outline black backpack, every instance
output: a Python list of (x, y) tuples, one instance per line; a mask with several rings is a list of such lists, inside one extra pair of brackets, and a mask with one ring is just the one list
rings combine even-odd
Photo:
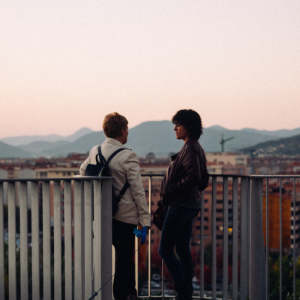
[[(113, 157), (123, 150), (130, 150), (125, 148), (121, 148), (112, 153), (110, 157), (106, 161), (101, 151), (101, 146), (102, 145), (98, 146), (98, 153), (96, 156), (96, 165), (92, 164), (88, 164), (86, 169), (85, 172), (85, 176), (110, 176), (108, 166)], [(119, 193), (120, 194), (116, 195), (115, 194), (114, 186), (112, 189), (112, 215), (114, 216), (118, 209), (118, 205), (122, 197), (130, 185), (128, 181), (127, 180), (125, 184)]]

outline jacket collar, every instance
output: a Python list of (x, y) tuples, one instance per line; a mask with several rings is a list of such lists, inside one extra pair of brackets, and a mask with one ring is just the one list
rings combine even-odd
[(190, 139), (185, 143), (188, 144), (196, 143), (199, 141), (196, 139)]
[(171, 156), (171, 161), (174, 161), (179, 154), (179, 152)]
[(198, 143), (198, 140), (194, 139), (189, 139), (182, 147), (179, 152), (171, 156), (171, 161), (174, 161), (181, 152), (186, 145), (189, 144)]
[(121, 147), (123, 147), (128, 148), (126, 147), (121, 143), (115, 139), (113, 138), (109, 138), (107, 137), (105, 141), (102, 143), (107, 143), (120, 146)]

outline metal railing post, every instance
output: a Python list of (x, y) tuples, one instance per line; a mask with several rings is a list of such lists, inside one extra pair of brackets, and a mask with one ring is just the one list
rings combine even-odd
[(242, 178), (241, 181), (241, 264), (240, 271), (241, 269), (240, 276), (240, 300), (246, 300), (248, 296), (249, 292), (248, 286), (249, 284), (249, 273), (246, 271), (249, 270), (249, 249), (248, 238), (249, 234), (248, 229), (248, 203), (249, 195), (248, 197), (249, 191), (248, 187), (249, 179), (247, 178)]
[[(151, 282), (152, 272), (151, 267), (152, 263), (151, 258), (152, 258), (151, 254), (151, 230), (148, 235), (148, 242), (149, 240), (148, 247), (148, 295), (151, 299)], [(149, 194), (149, 207), (151, 207), (152, 197), (152, 177), (149, 177), (149, 184), (148, 188)], [(150, 213), (151, 215), (151, 210)]]
[(293, 227), (292, 225), (293, 229), (293, 300), (296, 300), (296, 189), (295, 178), (293, 178)]
[(233, 180), (232, 189), (233, 190), (232, 195), (232, 199), (233, 215), (232, 220), (233, 218), (232, 243), (232, 298), (233, 300), (237, 300), (238, 298), (238, 273), (239, 247), (238, 243), (239, 231), (239, 223), (238, 225), (239, 220), (238, 189), (238, 178), (234, 176)]
[(61, 185), (59, 181), (55, 181), (53, 184), (54, 211), (54, 300), (62, 300), (62, 290), (61, 286), (62, 276), (62, 269), (61, 265), (62, 261), (61, 252), (62, 247), (61, 246), (61, 236), (62, 238), (61, 231)]
[(31, 203), (31, 213), (32, 213), (31, 217), (32, 239), (32, 300), (38, 300), (41, 298), (40, 291), (40, 264), (40, 254), (39, 229), (40, 231), (39, 224), (39, 217), (38, 186), (38, 182), (31, 182), (31, 193), (30, 197)]
[(200, 293), (200, 298), (204, 298), (204, 250), (205, 252), (204, 247), (204, 206), (205, 200), (204, 195), (204, 191), (202, 191), (201, 198), (201, 220), (200, 242), (200, 255), (201, 253), (200, 262), (200, 267), (201, 265), (200, 272), (200, 284), (201, 288)]
[(101, 287), (103, 287), (101, 291), (101, 300), (106, 300), (112, 298), (112, 286), (111, 282), (112, 266), (112, 180), (103, 180), (103, 185), (101, 203), (101, 217), (100, 215), (101, 223), (101, 256)]
[(227, 299), (228, 289), (228, 177), (224, 177), (223, 180), (223, 300)]
[(108, 300), (112, 298), (112, 199), (112, 179), (105, 179), (101, 188), (101, 181), (94, 181), (94, 212), (95, 216), (94, 223), (94, 271), (95, 292), (100, 291), (94, 299)]
[(22, 300), (28, 300), (29, 295), (28, 286), (28, 210), (27, 187), (27, 182), (20, 182), (19, 187), (18, 185), (19, 190), (19, 194), (20, 216), (20, 269), (21, 277), (20, 276), (21, 285), (20, 283), (21, 289), (21, 296)]
[(43, 208), (43, 299), (47, 300), (51, 300), (51, 262), (51, 230), (50, 207), (50, 181), (45, 181), (42, 186)]
[(89, 299), (93, 294), (93, 246), (92, 225), (93, 221), (92, 212), (92, 185), (90, 180), (84, 182), (84, 219), (85, 224), (84, 228), (85, 234), (85, 258), (84, 256), (85, 264), (85, 299)]
[(84, 300), (84, 229), (84, 209), (82, 193), (82, 180), (74, 180), (74, 300)]
[(5, 299), (5, 273), (4, 271), (5, 267), (4, 261), (5, 263), (4, 256), (4, 211), (3, 207), (4, 201), (4, 194), (3, 183), (0, 183), (0, 299)]
[[(212, 231), (211, 229), (212, 235), (212, 298), (215, 299), (216, 297), (216, 284), (217, 274), (216, 255), (216, 229), (217, 231), (216, 224), (216, 208), (217, 182), (217, 178), (213, 176), (212, 183), (212, 222), (211, 220), (212, 227)], [(200, 225), (203, 226), (203, 224)]]
[(64, 180), (64, 235), (65, 243), (64, 247), (65, 265), (65, 300), (72, 300), (73, 288), (72, 264), (72, 192), (71, 181)]
[(265, 255), (265, 251), (263, 231), (263, 223), (262, 196), (263, 178), (257, 178), (251, 177), (250, 196), (250, 261), (250, 300), (264, 300), (266, 293), (266, 284)]
[(17, 283), (16, 260), (16, 198), (15, 183), (8, 182), (8, 187), (8, 236), (9, 234), (8, 246), (9, 252), (8, 257), (9, 263), (8, 278), (9, 282), (8, 286), (9, 290), (9, 299), (17, 299)]

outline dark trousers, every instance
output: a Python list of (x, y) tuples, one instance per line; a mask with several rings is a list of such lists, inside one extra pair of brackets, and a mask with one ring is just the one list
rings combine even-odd
[(115, 272), (113, 290), (115, 300), (125, 300), (129, 293), (137, 294), (135, 287), (135, 270), (133, 256), (134, 258), (134, 240), (135, 236), (133, 233), (133, 229), (136, 228), (136, 225), (126, 223), (113, 219), (113, 244), (115, 248)]
[[(163, 225), (159, 250), (159, 254), (163, 259), (174, 281), (177, 286), (181, 285), (185, 283), (188, 287), (192, 287), (193, 268), (193, 264), (190, 249), (190, 240), (192, 229), (193, 220), (199, 212), (199, 209), (192, 209), (174, 205), (168, 211)], [(180, 259), (179, 261), (174, 253), (174, 246)]]

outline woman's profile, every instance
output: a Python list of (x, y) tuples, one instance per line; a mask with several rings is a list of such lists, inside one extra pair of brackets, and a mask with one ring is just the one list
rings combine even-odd
[[(193, 219), (199, 214), (201, 203), (200, 204), (202, 184), (201, 186), (201, 175), (205, 174), (206, 166), (206, 161), (205, 154), (198, 140), (202, 133), (202, 123), (201, 118), (198, 113), (192, 110), (180, 110), (172, 117), (176, 138), (184, 141), (184, 145), (178, 153), (172, 156), (172, 161), (161, 183), (161, 198), (163, 203), (169, 207), (163, 224), (159, 252), (165, 263), (174, 281), (174, 288), (177, 293), (176, 300), (192, 300), (193, 288), (192, 284), (193, 272), (193, 264), (190, 249), (190, 240), (192, 229)], [(174, 246), (179, 259), (174, 255)]]

